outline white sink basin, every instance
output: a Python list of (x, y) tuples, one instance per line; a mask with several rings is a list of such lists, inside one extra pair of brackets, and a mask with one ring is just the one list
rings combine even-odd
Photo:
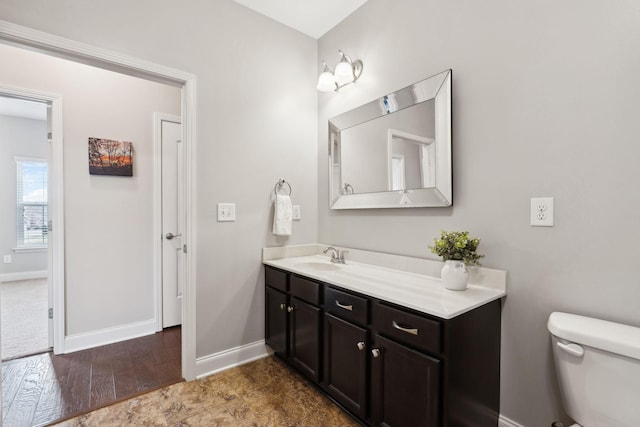
[(327, 262), (322, 262), (311, 261), (305, 262), (295, 264), (294, 266), (299, 269), (311, 271), (316, 272), (328, 272), (340, 270), (341, 266)]

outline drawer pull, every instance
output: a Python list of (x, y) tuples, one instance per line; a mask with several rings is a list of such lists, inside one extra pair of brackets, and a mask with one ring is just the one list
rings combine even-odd
[(345, 305), (341, 304), (338, 300), (335, 300), (335, 304), (339, 307), (341, 308), (349, 311), (353, 311), (353, 305)]
[(413, 328), (405, 327), (399, 324), (394, 320), (392, 323), (393, 328), (404, 332), (410, 334), (418, 336), (418, 330), (417, 328)]

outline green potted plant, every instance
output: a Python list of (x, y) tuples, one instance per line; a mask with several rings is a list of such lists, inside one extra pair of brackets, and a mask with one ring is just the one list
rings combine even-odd
[(481, 265), (479, 261), (485, 255), (478, 254), (477, 249), (480, 242), (479, 238), (471, 238), (468, 231), (448, 231), (442, 230), (439, 238), (434, 238), (434, 245), (428, 247), (433, 253), (439, 255), (445, 262), (441, 272), (441, 276), (445, 288), (452, 290), (466, 290), (468, 281), (468, 271), (466, 266)]

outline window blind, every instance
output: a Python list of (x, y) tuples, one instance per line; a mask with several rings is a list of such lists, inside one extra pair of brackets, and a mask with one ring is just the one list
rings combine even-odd
[(48, 166), (46, 160), (36, 159), (16, 159), (17, 183), (17, 214), (16, 231), (18, 248), (41, 247), (46, 247), (48, 243), (48, 206), (47, 199), (48, 177)]

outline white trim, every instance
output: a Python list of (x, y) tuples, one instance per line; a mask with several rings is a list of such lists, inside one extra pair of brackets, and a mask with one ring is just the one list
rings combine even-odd
[[(12, 44), (36, 49), (55, 56), (59, 56), (96, 66), (155, 81), (182, 86), (182, 115), (181, 119), (185, 154), (185, 228), (183, 232), (183, 242), (188, 246), (188, 251), (185, 255), (185, 282), (183, 290), (182, 359), (182, 376), (187, 380), (195, 379), (196, 361), (196, 248), (196, 227), (195, 223), (196, 201), (194, 196), (196, 187), (196, 75), (111, 51), (0, 20), (0, 40)], [(61, 125), (61, 110), (54, 108), (53, 112), (54, 138), (56, 134), (56, 125)], [(53, 231), (60, 234), (61, 226)]]
[(23, 246), (25, 247), (20, 247), (14, 248), (11, 250), (15, 253), (32, 253), (47, 252), (48, 250), (48, 246)]
[(185, 167), (184, 217), (185, 221), (183, 232), (183, 242), (187, 250), (183, 252), (185, 270), (182, 305), (182, 375), (187, 380), (196, 379), (196, 285), (197, 281), (196, 268), (196, 259), (197, 237), (196, 222), (197, 202), (195, 194), (197, 194), (196, 171), (196, 76), (190, 75), (189, 79), (185, 82), (182, 91), (182, 115), (181, 119), (183, 136)]
[(210, 355), (198, 358), (196, 361), (196, 378), (203, 378), (225, 370), (251, 362), (268, 356), (273, 353), (266, 347), (264, 339), (255, 342), (229, 349)]
[(84, 333), (74, 335), (70, 335), (65, 338), (65, 352), (68, 353), (122, 341), (150, 335), (155, 333), (155, 319), (145, 321)]
[(153, 114), (153, 157), (154, 161), (153, 178), (154, 185), (153, 196), (153, 220), (154, 240), (153, 245), (154, 249), (153, 254), (154, 284), (154, 317), (156, 320), (156, 331), (161, 331), (163, 328), (163, 311), (162, 299), (163, 297), (162, 248), (163, 241), (162, 236), (162, 131), (162, 122), (165, 121), (176, 123), (180, 123), (181, 118), (177, 116), (157, 112)]
[[(29, 89), (0, 85), (0, 95), (9, 96), (48, 103), (51, 107), (51, 150), (49, 175), (51, 179), (49, 186), (52, 192), (48, 196), (48, 211), (49, 217), (53, 224), (53, 229), (49, 234), (49, 260), (48, 273), (53, 312), (53, 350), (56, 355), (64, 352), (65, 317), (64, 270), (64, 203), (63, 180), (63, 136), (62, 99), (60, 95)], [(6, 38), (3, 28), (4, 21), (0, 21), (0, 40)]]
[(525, 426), (514, 421), (500, 414), (498, 422), (498, 427), (525, 427)]
[(24, 280), (42, 279), (48, 277), (48, 273), (46, 269), (41, 271), (37, 271), (21, 272), (0, 274), (0, 283), (5, 282)]

